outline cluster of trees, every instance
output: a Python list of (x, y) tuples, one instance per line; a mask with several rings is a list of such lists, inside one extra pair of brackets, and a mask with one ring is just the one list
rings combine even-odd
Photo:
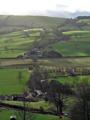
[(44, 73), (42, 74), (38, 65), (36, 64), (34, 67), (33, 72), (28, 83), (29, 88), (33, 90), (34, 91), (35, 89), (40, 90), (42, 91), (44, 95), (44, 99), (49, 102), (54, 104), (56, 107), (56, 111), (59, 116), (60, 114), (60, 119), (64, 114), (65, 106), (65, 102), (63, 102), (69, 98), (74, 99), (74, 104), (72, 101), (72, 105), (69, 106), (69, 111), (67, 115), (71, 120), (90, 120), (90, 83), (89, 85), (87, 81), (86, 83), (86, 80), (79, 84), (75, 85), (75, 87), (71, 86), (71, 85), (66, 83), (64, 84), (61, 83), (55, 80), (49, 81), (49, 82), (43, 79), (49, 78), (48, 77), (48, 73)]
[(64, 101), (64, 99), (68, 96), (74, 95), (74, 92), (71, 88), (69, 84), (63, 84), (55, 80), (52, 80), (52, 81), (48, 83), (46, 91), (47, 94), (46, 94), (48, 101), (52, 103), (56, 106), (57, 111), (57, 115), (58, 113), (61, 117), (63, 115)]
[(70, 112), (71, 120), (77, 120), (75, 119), (80, 120), (90, 120), (90, 84), (87, 83), (89, 82), (83, 81), (82, 83), (78, 84), (76, 92), (76, 100), (72, 106), (70, 110)]

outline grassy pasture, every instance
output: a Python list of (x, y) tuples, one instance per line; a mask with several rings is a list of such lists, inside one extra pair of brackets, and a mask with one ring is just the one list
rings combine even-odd
[(50, 39), (56, 38), (56, 35), (49, 30), (49, 33), (45, 33), (44, 29), (42, 28), (34, 28), (30, 29), (27, 29), (16, 32), (12, 32), (7, 34), (4, 34), (0, 35), (0, 58), (5, 58), (16, 57), (20, 55), (25, 55), (23, 54), (27, 52), (31, 49), (30, 48), (35, 41), (37, 41), (37, 45), (42, 45), (42, 46), (48, 43)]
[[(83, 81), (81, 80), (85, 80), (84, 79), (88, 81), (89, 84), (90, 82), (90, 76), (73, 76), (75, 77), (70, 76), (68, 77), (61, 77), (54, 79), (62, 83), (74, 84), (74, 85), (78, 83), (81, 83)], [(54, 78), (50, 79), (50, 80), (54, 80), (52, 79)]]
[[(27, 87), (26, 84), (29, 78), (30, 74), (29, 72), (28, 74), (28, 69), (0, 69), (0, 95), (4, 95), (17, 94), (23, 93), (24, 88)], [(21, 72), (22, 75), (21, 80), (20, 80), (18, 76), (19, 76), (19, 72)]]
[(80, 34), (82, 35), (85, 34), (89, 34), (90, 32), (90, 31), (66, 31), (68, 32), (63, 32), (63, 34), (68, 35), (76, 35), (74, 34), (79, 35), (77, 34), (81, 35)]
[(60, 42), (53, 45), (54, 50), (60, 53), (64, 56), (90, 56), (90, 51), (89, 53), (90, 46), (90, 42), (75, 41), (74, 41), (70, 41), (66, 42)]
[(59, 42), (53, 45), (52, 46), (54, 50), (61, 53), (62, 54), (64, 55), (62, 56), (90, 56), (90, 51), (89, 53), (90, 49), (90, 31), (67, 31), (69, 32), (65, 32), (62, 34), (69, 35), (70, 35), (70, 40), (66, 41)]
[[(35, 39), (32, 35), (31, 37), (29, 36), (27, 37), (25, 33), (22, 31), (18, 31), (20, 32), (15, 32), (3, 35), (0, 35), (0, 57), (5, 57), (3, 58), (8, 57), (17, 57), (18, 55), (22, 55), (26, 52), (27, 52), (28, 49), (31, 43), (32, 44), (34, 41)], [(36, 33), (37, 35), (37, 32)]]
[[(9, 120), (9, 117), (12, 115), (16, 115), (18, 119), (19, 120), (21, 120), (19, 114), (21, 113), (18, 111), (12, 110), (8, 110), (3, 108), (2, 110), (1, 108), (0, 117), (1, 118), (3, 119), (1, 120)], [(36, 108), (40, 108), (41, 105), (44, 109), (45, 110), (49, 111), (47, 110), (51, 108), (49, 107), (53, 107), (55, 106), (51, 104), (43, 101), (39, 101), (41, 102), (33, 102), (27, 103), (28, 107), (29, 107), (33, 108), (31, 107)], [(57, 116), (51, 115), (47, 115), (32, 113), (29, 114), (33, 114), (32, 115), (34, 119), (35, 120), (43, 120), (41, 119), (46, 120), (57, 120), (60, 118)], [(12, 104), (17, 105), (22, 105), (22, 102), (8, 101), (4, 101), (4, 103)], [(62, 119), (60, 120), (68, 120), (68, 118), (66, 117), (62, 117)], [(6, 116), (4, 116), (5, 113)]]
[[(30, 108), (35, 108), (40, 109), (41, 105), (45, 111), (51, 111), (49, 110), (51, 106), (52, 107), (56, 107), (54, 105), (49, 103), (50, 102), (41, 101), (37, 101), (39, 102), (28, 102), (27, 101), (26, 106)], [(21, 102), (17, 101), (1, 101), (4, 103), (12, 105), (23, 106), (23, 102), (19, 101)]]
[[(19, 114), (19, 112), (14, 110), (7, 109), (1, 108), (0, 115), (0, 119), (3, 120), (10, 120), (10, 116), (15, 115), (17, 116), (18, 120), (21, 120)], [(34, 120), (58, 120), (58, 117), (57, 116), (49, 115), (36, 114), (32, 114), (33, 117), (34, 115)], [(65, 118), (61, 119), (64, 120), (68, 120)], [(31, 113), (30, 112), (30, 114), (31, 114)]]

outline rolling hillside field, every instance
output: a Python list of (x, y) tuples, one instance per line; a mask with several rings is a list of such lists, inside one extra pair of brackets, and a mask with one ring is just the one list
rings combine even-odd
[(58, 37), (53, 33), (52, 34), (52, 30), (47, 30), (50, 32), (45, 33), (45, 31), (47, 31), (42, 28), (34, 28), (32, 29), (26, 29), (21, 31), (8, 33), (9, 34), (4, 34), (0, 35), (0, 58), (14, 58), (20, 55), (24, 55), (24, 53), (30, 52), (31, 49), (32, 51), (32, 47), (34, 50), (34, 47), (42, 46), (46, 44), (47, 45), (49, 41), (53, 38), (54, 39)]
[(31, 45), (34, 40), (35, 40), (35, 36), (39, 36), (37, 35), (40, 34), (40, 33), (36, 31), (35, 33), (34, 31), (34, 37), (33, 34), (26, 36), (25, 32), (24, 31), (20, 31), (18, 32), (13, 32), (8, 34), (2, 35), (0, 35), (0, 57), (5, 57), (3, 58), (8, 57), (17, 57), (19, 55), (23, 55), (26, 51), (27, 53), (27, 50), (29, 49), (30, 43)]
[[(39, 29), (40, 28), (36, 29), (33, 29), (25, 30), (17, 32), (13, 32), (8, 34), (2, 35), (0, 35), (0, 56), (1, 58), (5, 58), (14, 57), (14, 58), (20, 55), (25, 55), (23, 54), (29, 52), (30, 48), (35, 41), (39, 41), (39, 44), (38, 42), (37, 46), (41, 44), (41, 45), (45, 45), (49, 40), (50, 42), (50, 38), (51, 40), (53, 36), (54, 39), (57, 39), (57, 35), (56, 37), (53, 33), (51, 34), (47, 34), (47, 39), (44, 35), (43, 39), (40, 35), (42, 33), (43, 29)], [(63, 41), (63, 38), (61, 42), (61, 39), (59, 43), (59, 41), (52, 45), (51, 44), (48, 46), (52, 46), (54, 50), (60, 53), (64, 56), (90, 56), (90, 31), (70, 31), (66, 32), (63, 32), (64, 35), (70, 36), (70, 39), (67, 41)]]
[[(20, 55), (24, 55), (25, 53), (30, 52), (31, 48), (35, 48), (36, 47), (41, 48), (42, 45), (42, 51), (46, 51), (53, 47), (54, 50), (60, 53), (64, 56), (90, 56), (90, 32), (88, 28), (90, 19), (72, 19), (56, 18), (44, 16), (0, 16), (0, 28), (1, 26), (0, 33), (0, 58), (7, 58), (12, 57), (14, 58)], [(64, 40), (64, 36), (68, 36), (69, 38), (68, 40)], [(63, 37), (62, 39), (61, 32), (63, 33)]]
[(56, 43), (57, 44), (52, 45), (54, 50), (56, 50), (56, 51), (61, 53), (62, 54), (64, 55), (62, 56), (90, 56), (90, 31), (69, 31), (67, 32), (63, 32), (63, 34), (71, 36), (69, 37), (71, 38), (67, 41), (66, 41), (62, 42), (64, 41), (60, 42)]

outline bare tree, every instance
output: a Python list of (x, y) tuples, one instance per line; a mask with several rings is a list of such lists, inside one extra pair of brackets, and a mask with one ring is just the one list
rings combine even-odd
[(48, 86), (47, 93), (48, 98), (50, 102), (54, 103), (57, 109), (57, 113), (61, 116), (63, 115), (63, 110), (64, 104), (63, 100), (65, 99), (65, 96), (72, 95), (73, 95), (73, 92), (71, 88), (68, 84), (63, 84), (55, 80), (52, 80), (49, 84)]

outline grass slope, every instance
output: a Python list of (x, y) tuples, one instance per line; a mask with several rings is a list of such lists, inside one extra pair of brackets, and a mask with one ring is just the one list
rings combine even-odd
[[(29, 74), (31, 73), (28, 73), (28, 69), (0, 69), (0, 95), (4, 95), (17, 94), (23, 93), (23, 91), (26, 86), (26, 84), (29, 78)], [(21, 81), (19, 78), (19, 76), (18, 78), (20, 71), (22, 75), (20, 76), (22, 76), (21, 79)]]
[[(28, 50), (30, 45), (36, 40), (36, 37), (41, 33), (36, 31), (39, 31), (36, 29), (36, 30), (34, 33), (27, 36), (25, 31), (13, 32), (8, 34), (0, 35), (0, 57), (17, 57), (19, 55), (23, 55), (26, 51), (27, 53), (27, 49)], [(31, 30), (33, 31), (32, 28)]]
[[(58, 81), (64, 84), (65, 83), (72, 84), (76, 85), (75, 84), (83, 82), (81, 81), (83, 80), (87, 80), (89, 84), (90, 82), (90, 76), (78, 76), (74, 77), (70, 76), (68, 77), (62, 77), (55, 79)], [(52, 80), (54, 79), (49, 79)]]
[(64, 41), (60, 42), (56, 43), (57, 44), (52, 45), (54, 50), (58, 52), (59, 52), (65, 56), (90, 56), (90, 31), (70, 31), (66, 32), (63, 32), (63, 34), (68, 35), (70, 36), (70, 40), (63, 42)]
[(43, 16), (15, 16), (11, 15), (7, 16), (6, 14), (6, 16), (4, 15), (2, 16), (1, 14), (0, 19), (0, 24), (1, 30), (0, 28), (0, 33), (6, 33), (8, 32), (21, 30), (27, 28), (38, 27), (42, 27), (46, 28), (55, 27), (58, 25), (62, 24), (63, 23), (65, 19), (63, 18), (58, 18)]
[[(15, 115), (17, 116), (18, 120), (21, 120), (22, 119), (19, 114), (21, 113), (19, 112), (14, 110), (6, 109), (2, 108), (0, 112), (0, 119), (3, 120), (10, 120), (10, 116)], [(36, 114), (32, 114), (32, 115), (34, 119), (35, 120), (58, 120), (58, 117), (57, 116), (49, 115)], [(64, 120), (68, 120), (66, 119), (61, 119)], [(31, 114), (31, 113), (30, 112), (30, 114)]]
[[(45, 31), (43, 28), (34, 28), (32, 29), (25, 29), (17, 32), (13, 32), (6, 34), (4, 34), (0, 35), (0, 56), (1, 58), (16, 57), (20, 55), (22, 55), (27, 52), (30, 51), (30, 47), (33, 46), (33, 49), (38, 46), (41, 46), (48, 45), (48, 44), (50, 41), (50, 39), (55, 39), (56, 37), (57, 36), (53, 33), (52, 32), (50, 29), (48, 34), (48, 31), (46, 34)], [(33, 43), (34, 45), (34, 46), (32, 45)], [(35, 45), (36, 43), (36, 47)]]

